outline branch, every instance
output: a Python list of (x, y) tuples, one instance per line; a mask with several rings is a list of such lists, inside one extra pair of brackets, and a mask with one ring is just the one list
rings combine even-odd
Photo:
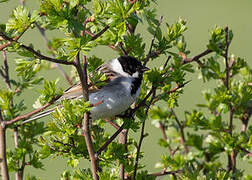
[(213, 52), (212, 50), (208, 49), (206, 50), (201, 53), (197, 55), (192, 58), (187, 58), (183, 53), (182, 56), (183, 59), (182, 64), (186, 64), (189, 63), (194, 62), (194, 61), (198, 63), (200, 67), (203, 67), (203, 65), (201, 61), (199, 60), (200, 58), (205, 56)]
[[(14, 127), (13, 129), (14, 131), (13, 135), (14, 139), (14, 143), (16, 150), (18, 147), (18, 127)], [(18, 170), (16, 173), (16, 180), (21, 180), (23, 178), (22, 175), (22, 171)], [(16, 161), (16, 165), (19, 169), (19, 163), (20, 163), (18, 158)]]
[(152, 53), (152, 47), (153, 47), (156, 36), (157, 29), (159, 28), (162, 22), (163, 16), (160, 16), (160, 18), (155, 32), (152, 39), (150, 47), (148, 54), (145, 59), (143, 63), (144, 67), (146, 65), (149, 60), (151, 56), (150, 56)]
[[(39, 31), (46, 45), (49, 50), (53, 51), (53, 49), (49, 44), (49, 42), (47, 38), (45, 33), (45, 29), (44, 29), (41, 27), (36, 23), (35, 24), (35, 25)], [(73, 85), (72, 80), (63, 69), (57, 62), (56, 65), (56, 66), (59, 71), (65, 79), (66, 79), (70, 86), (72, 86)], [(53, 57), (55, 58), (54, 54)]]
[[(74, 65), (74, 63), (73, 62), (69, 62), (64, 60), (57, 59), (45, 56), (41, 54), (37, 51), (35, 50), (31, 47), (27, 46), (23, 44), (20, 44), (20, 47), (25, 49), (33, 54), (34, 54), (34, 57), (35, 55), (38, 59), (45, 60), (56, 63), (67, 65)], [(12, 43), (13, 42), (19, 43), (18, 41), (11, 38), (7, 36), (2, 32), (0, 30), (0, 36), (6, 40), (7, 40)]]
[(225, 81), (224, 83), (227, 89), (229, 90), (229, 84), (230, 70), (229, 66), (228, 53), (230, 43), (228, 39), (228, 27), (226, 27), (225, 30), (225, 42), (226, 40), (225, 52), (224, 56), (225, 60), (225, 64), (226, 68), (225, 67), (226, 72), (226, 76)]
[(245, 154), (246, 152), (246, 156), (251, 157), (252, 157), (252, 153), (244, 148), (240, 146), (239, 145), (240, 150), (242, 150)]
[(3, 120), (1, 108), (0, 109), (0, 162), (1, 172), (1, 176), (3, 180), (9, 180), (9, 175), (7, 162), (6, 153), (6, 127), (4, 123), (5, 121)]
[[(168, 94), (168, 95), (172, 93), (173, 93), (182, 88), (191, 81), (186, 81), (186, 82), (182, 84), (179, 84), (174, 88), (165, 93)], [(163, 94), (159, 94), (158, 97), (157, 95), (153, 102), (154, 103), (158, 101), (161, 96), (162, 98)]]
[[(141, 133), (137, 149), (137, 153), (135, 163), (134, 169), (133, 180), (137, 179), (136, 178), (138, 166), (140, 151), (143, 140), (145, 136), (145, 120), (147, 119), (144, 119), (142, 124)], [(147, 117), (149, 109), (151, 105), (153, 100), (154, 100), (156, 93), (156, 89), (155, 87), (151, 88), (154, 89), (152, 95), (151, 99), (148, 106), (146, 108), (145, 112), (145, 116)]]
[(146, 102), (149, 97), (153, 94), (156, 88), (156, 87), (153, 86), (151, 89), (142, 101), (133, 109), (132, 109), (131, 113), (132, 115), (141, 107), (146, 106)]
[(243, 111), (243, 115), (240, 120), (241, 120), (242, 123), (241, 132), (245, 133), (247, 129), (247, 127), (249, 123), (250, 118), (252, 114), (252, 110), (251, 103), (252, 102), (250, 99), (247, 104), (247, 106), (244, 112)]
[[(95, 154), (91, 137), (89, 127), (91, 126), (90, 121), (90, 113), (88, 112), (86, 113), (84, 113), (82, 123), (82, 133), (85, 139), (86, 144), (90, 158), (91, 162), (91, 167), (93, 178), (94, 180), (98, 180), (99, 178), (97, 173), (98, 167), (97, 160)], [(82, 57), (83, 63), (83, 69), (82, 69), (80, 61), (80, 53), (78, 53), (74, 62), (74, 64), (79, 75), (82, 87), (82, 92), (84, 99), (86, 102), (89, 101), (89, 95), (87, 77), (87, 67), (86, 56), (83, 55)]]
[(128, 54), (128, 53), (124, 48), (122, 42), (120, 42), (119, 45), (118, 45), (121, 50), (123, 54), (123, 55), (127, 56)]
[(8, 121), (4, 121), (4, 124), (7, 126), (15, 123), (19, 121), (24, 120), (29, 118), (35, 114), (36, 114), (43, 110), (54, 103), (54, 102), (60, 98), (60, 96), (56, 96), (58, 97), (53, 98), (51, 101), (40, 107), (31, 112), (27, 113), (23, 115), (17, 116), (17, 117), (13, 119)]
[(104, 120), (112, 126), (117, 130), (121, 127), (117, 125), (117, 124), (106, 118)]
[(97, 156), (101, 154), (101, 152), (105, 150), (110, 143), (118, 136), (118, 133), (119, 135), (124, 128), (125, 124), (125, 121), (116, 132), (104, 143), (106, 144), (103, 144), (103, 146), (99, 148), (97, 152), (96, 153)]
[[(128, 151), (127, 143), (128, 129), (123, 129), (121, 133), (120, 132), (119, 143), (124, 145), (124, 149), (126, 154), (125, 156), (126, 156), (125, 158), (127, 159), (127, 155)], [(125, 179), (125, 168), (123, 164), (120, 164), (120, 179), (123, 180)]]
[[(11, 45), (13, 41), (17, 41), (17, 40), (21, 38), (21, 37), (26, 31), (30, 26), (27, 26), (21, 34), (11, 39), (12, 41), (10, 41), (0, 46), (0, 51), (1, 51), (5, 48)], [(2, 36), (1, 33), (2, 33), (0, 30), (0, 36)], [(3, 38), (6, 40), (4, 37)]]
[[(229, 60), (228, 55), (229, 47), (230, 43), (228, 38), (229, 34), (229, 30), (228, 27), (225, 27), (225, 52), (222, 56), (224, 57), (225, 61), (225, 66), (226, 76), (224, 82), (224, 84), (227, 90), (229, 90), (229, 86), (230, 72)], [(231, 155), (228, 155), (228, 160), (227, 171), (228, 171), (232, 170), (234, 174), (236, 170), (236, 156), (237, 154), (235, 150), (233, 148)], [(232, 136), (233, 130), (233, 121), (234, 109), (231, 104), (230, 102), (229, 105), (229, 132), (230, 136)]]
[(184, 171), (180, 170), (170, 171), (165, 170), (160, 172), (149, 174), (146, 176), (152, 176), (157, 177), (167, 175), (171, 175), (172, 173), (172, 175), (181, 173)]
[[(165, 131), (165, 127), (164, 123), (160, 122), (159, 123), (159, 128), (161, 131), (162, 136), (164, 141), (167, 141), (168, 138)], [(168, 146), (169, 151), (172, 155), (173, 151), (170, 145), (168, 145)]]
[(182, 125), (173, 109), (171, 109), (171, 111), (173, 115), (175, 120), (179, 127), (181, 135), (181, 142), (183, 145), (185, 149), (185, 152), (188, 153), (189, 152), (188, 145), (187, 147), (186, 142), (184, 130), (184, 125)]
[(98, 38), (109, 29), (109, 27), (111, 26), (107, 25), (103, 28), (105, 29), (103, 29), (92, 37), (92, 40), (96, 40)]
[(2, 52), (4, 65), (5, 66), (1, 66), (0, 69), (0, 74), (3, 78), (5, 82), (8, 89), (11, 89), (11, 87), (9, 75), (9, 68), (7, 60), (6, 52), (4, 51)]

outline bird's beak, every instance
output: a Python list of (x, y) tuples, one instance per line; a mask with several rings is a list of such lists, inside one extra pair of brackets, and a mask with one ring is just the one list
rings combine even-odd
[(148, 67), (144, 66), (142, 66), (141, 71), (144, 72), (150, 70)]

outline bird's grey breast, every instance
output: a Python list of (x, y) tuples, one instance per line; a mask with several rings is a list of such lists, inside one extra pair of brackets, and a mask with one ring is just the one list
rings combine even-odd
[(95, 93), (90, 94), (90, 100), (91, 104), (95, 104), (101, 102), (100, 104), (95, 107), (94, 106), (91, 110), (91, 115), (93, 119), (95, 119), (105, 117), (111, 117), (119, 114), (124, 111), (128, 109), (131, 104), (135, 101), (135, 97), (131, 96), (131, 89), (132, 79), (131, 79), (127, 77), (118, 77), (110, 82), (105, 86), (97, 92)]

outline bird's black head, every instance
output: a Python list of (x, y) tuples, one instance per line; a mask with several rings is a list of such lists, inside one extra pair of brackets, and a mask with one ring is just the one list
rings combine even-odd
[(123, 71), (124, 71), (129, 74), (132, 75), (136, 72), (142, 73), (150, 69), (142, 65), (140, 61), (139, 62), (136, 58), (129, 56), (120, 56), (118, 59), (118, 60), (120, 63), (123, 69)]

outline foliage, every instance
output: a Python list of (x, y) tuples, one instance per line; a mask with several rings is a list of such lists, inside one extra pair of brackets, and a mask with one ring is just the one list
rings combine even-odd
[[(251, 163), (252, 137), (252, 126), (248, 126), (251, 110), (252, 88), (251, 84), (252, 78), (251, 70), (244, 59), (229, 54), (229, 46), (233, 37), (232, 29), (216, 27), (210, 32), (209, 42), (205, 51), (191, 58), (184, 34), (187, 29), (186, 20), (180, 19), (172, 24), (162, 24), (162, 17), (158, 18), (153, 7), (155, 0), (59, 0), (44, 0), (39, 2), (39, 8), (32, 12), (26, 7), (19, 6), (13, 10), (7, 23), (0, 25), (0, 50), (7, 53), (15, 53), (19, 56), (15, 61), (15, 70), (17, 78), (9, 77), (7, 60), (5, 56), (0, 72), (8, 88), (1, 86), (0, 95), (0, 121), (3, 129), (9, 128), (14, 130), (15, 148), (7, 150), (8, 171), (17, 173), (22, 176), (26, 166), (43, 169), (42, 159), (60, 156), (67, 158), (67, 165), (74, 169), (62, 172), (61, 179), (92, 179), (94, 175), (92, 170), (77, 167), (81, 159), (93, 160), (84, 137), (82, 130), (83, 113), (88, 113), (92, 105), (84, 100), (64, 100), (57, 106), (48, 123), (34, 121), (27, 123), (23, 121), (31, 116), (24, 111), (28, 108), (25, 104), (26, 99), (22, 99), (24, 92), (28, 89), (40, 89), (39, 85), (44, 84), (39, 97), (34, 103), (33, 115), (56, 101), (62, 91), (57, 85), (58, 80), (50, 81), (40, 76), (39, 72), (43, 69), (49, 71), (46, 61), (73, 66), (74, 70), (73, 77), (68, 77), (68, 82), (82, 78), (78, 70), (84, 65), (80, 63), (80, 56), (87, 60), (87, 70), (90, 81), (97, 86), (102, 85), (106, 79), (103, 75), (96, 73), (96, 68), (103, 63), (103, 57), (90, 56), (90, 51), (98, 46), (107, 46), (118, 52), (118, 55), (128, 54), (137, 58), (147, 65), (151, 61), (161, 60), (161, 65), (154, 67), (144, 75), (140, 94), (135, 106), (120, 116), (108, 122), (121, 131), (120, 137), (126, 138), (126, 143), (119, 140), (110, 140), (112, 134), (105, 129), (107, 121), (97, 120), (89, 127), (92, 144), (98, 166), (96, 172), (100, 179), (112, 180), (124, 177), (131, 179), (154, 179), (158, 176), (169, 175), (171, 179), (251, 179), (251, 175), (245, 173), (236, 164), (237, 159)], [(215, 82), (216, 86), (202, 93), (206, 103), (200, 104), (191, 111), (185, 110), (183, 121), (177, 116), (175, 110), (180, 108), (178, 100), (184, 92), (183, 88), (188, 82), (188, 73), (198, 73), (204, 83)], [(138, 161), (145, 155), (141, 150), (142, 140), (149, 135), (144, 132), (145, 119), (150, 119), (155, 127), (159, 128), (163, 136), (157, 142), (158, 146), (167, 150), (166, 154), (160, 155), (160, 161), (155, 165), (163, 171), (151, 174), (148, 170), (144, 170), (145, 165)], [(50, 39), (46, 45), (49, 51), (50, 57), (44, 55), (31, 44), (26, 46), (19, 38), (30, 28), (37, 28), (46, 40), (45, 31), (59, 31), (63, 36)], [(149, 47), (145, 44), (143, 34), (138, 32), (137, 28), (141, 23), (148, 25), (147, 30), (153, 37)], [(142, 132), (139, 140), (128, 135), (130, 129), (133, 133)], [(225, 156), (229, 159), (226, 164), (220, 159)], [(27, 179), (39, 179), (34, 176), (27, 176)], [(234, 126), (234, 121), (238, 122), (241, 126)], [(101, 146), (108, 143), (105, 149)]]

